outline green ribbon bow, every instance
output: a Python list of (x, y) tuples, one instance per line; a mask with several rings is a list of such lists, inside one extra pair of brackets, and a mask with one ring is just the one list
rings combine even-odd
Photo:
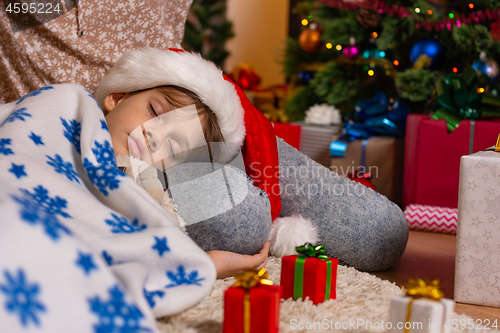
[(462, 119), (467, 119), (476, 120), (484, 116), (500, 116), (500, 99), (485, 95), (486, 87), (485, 83), (487, 79), (486, 75), (477, 76), (476, 71), (470, 68), (461, 74), (449, 73), (445, 80), (438, 80), (436, 83), (436, 90), (437, 98), (433, 108), (435, 109), (431, 119), (445, 119), (447, 122), (447, 127), (450, 132), (457, 128)]
[(296, 251), (302, 256), (298, 256), (296, 261), (294, 275), (294, 299), (303, 298), (304, 267), (305, 261), (308, 258), (317, 258), (326, 261), (327, 267), (327, 273), (325, 291), (325, 301), (329, 299), (331, 294), (331, 286), (332, 264), (327, 255), (323, 245), (319, 244), (314, 246), (310, 243), (306, 243), (306, 244), (302, 246), (296, 247)]

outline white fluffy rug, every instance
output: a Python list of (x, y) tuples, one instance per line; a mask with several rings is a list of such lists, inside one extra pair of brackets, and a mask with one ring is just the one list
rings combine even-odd
[[(385, 332), (387, 328), (381, 327), (382, 320), (385, 324), (389, 318), (389, 305), (392, 297), (403, 294), (402, 290), (393, 283), (378, 278), (370, 274), (361, 272), (351, 267), (339, 266), (337, 280), (337, 299), (315, 305), (310, 301), (294, 301), (290, 299), (282, 301), (280, 311), (280, 333), (315, 332)], [(210, 295), (196, 306), (178, 315), (158, 319), (158, 326), (162, 332), (189, 333), (222, 333), (223, 309), (223, 299), (224, 291), (234, 283), (234, 278), (227, 278), (223, 280), (217, 280)], [(266, 268), (270, 279), (277, 285), (280, 281), (281, 258), (270, 257)], [(469, 317), (463, 315), (459, 316), (455, 314), (452, 318), (465, 319)], [(473, 332), (469, 330), (452, 332)], [(492, 333), (497, 331), (488, 330), (488, 333)]]

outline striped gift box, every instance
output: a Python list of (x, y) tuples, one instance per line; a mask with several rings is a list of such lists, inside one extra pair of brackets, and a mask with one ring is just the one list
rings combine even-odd
[(341, 134), (342, 130), (342, 125), (335, 125), (327, 126), (306, 124), (301, 122), (299, 123), (293, 123), (301, 126), (300, 151), (307, 156), (325, 167), (330, 168), (331, 160), (329, 149), (330, 145), (333, 140), (333, 136)]
[(404, 212), (410, 229), (415, 230), (419, 230), (437, 232), (443, 233), (456, 234), (457, 224), (457, 208), (451, 208), (425, 205), (411, 204), (405, 208)]

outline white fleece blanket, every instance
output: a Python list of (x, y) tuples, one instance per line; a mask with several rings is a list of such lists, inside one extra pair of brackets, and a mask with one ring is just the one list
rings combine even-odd
[(0, 332), (34, 331), (39, 332), (158, 332), (154, 318), (180, 312), (194, 305), (209, 293), (216, 278), (215, 267), (210, 259), (177, 225), (161, 206), (143, 189), (117, 169), (110, 136), (102, 112), (89, 92), (77, 85), (65, 84), (42, 88), (14, 102), (0, 106)]

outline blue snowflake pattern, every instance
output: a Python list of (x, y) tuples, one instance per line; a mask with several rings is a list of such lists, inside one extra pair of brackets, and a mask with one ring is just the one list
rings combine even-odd
[(102, 253), (103, 258), (104, 258), (108, 265), (112, 265), (113, 261), (113, 257), (108, 253), (106, 252), (108, 251), (103, 250)]
[(31, 135), (29, 137), (35, 144), (35, 145), (39, 146), (37, 145), (45, 145), (42, 140), (42, 137), (37, 135), (32, 132), (31, 131)]
[(199, 278), (197, 270), (192, 271), (188, 276), (183, 265), (179, 265), (176, 273), (173, 271), (167, 271), (166, 273), (167, 277), (173, 282), (170, 284), (165, 286), (166, 288), (175, 287), (181, 285), (195, 285), (202, 286), (199, 282), (204, 280), (206, 278)]
[(94, 324), (94, 332), (99, 333), (113, 333), (117, 332), (121, 333), (144, 332), (151, 332), (150, 329), (142, 327), (140, 321), (144, 319), (143, 315), (137, 307), (133, 304), (127, 304), (124, 299), (124, 294), (117, 285), (116, 285), (109, 289), (109, 300), (102, 300), (97, 296), (88, 299), (92, 313), (98, 316), (99, 320), (98, 324)]
[(109, 134), (109, 129), (105, 120), (103, 119), (100, 120), (101, 124), (101, 129), (106, 130)]
[(25, 165), (17, 165), (13, 163), (12, 162), (12, 167), (8, 171), (15, 175), (17, 179), (19, 179), (24, 176), (27, 176), (26, 172), (24, 170)]
[(145, 289), (143, 289), (143, 292), (151, 308), (153, 308), (155, 305), (154, 297), (157, 296), (162, 299), (165, 294), (163, 291), (157, 291), (149, 292)]
[(64, 131), (64, 135), (74, 146), (76, 150), (80, 155), (81, 153), (81, 147), (80, 143), (81, 135), (81, 123), (76, 121), (74, 119), (68, 122), (66, 119), (60, 118), (63, 125), (65, 129)]
[(39, 285), (35, 283), (29, 283), (26, 279), (24, 271), (18, 268), (17, 277), (15, 273), (12, 274), (5, 270), (4, 273), (6, 280), (6, 284), (0, 284), (0, 291), (6, 295), (7, 300), (5, 303), (6, 310), (11, 313), (19, 316), (19, 319), (23, 327), (27, 327), (32, 321), (35, 326), (40, 326), (40, 321), (38, 317), (40, 313), (46, 312), (46, 308), (38, 299), (40, 291)]
[(107, 189), (112, 190), (119, 188), (120, 179), (117, 177), (122, 177), (126, 175), (122, 172), (115, 166), (107, 164), (103, 165), (95, 166), (85, 157), (83, 165), (91, 182), (107, 197), (109, 193)]
[(167, 237), (159, 238), (155, 236), (154, 235), (155, 241), (156, 242), (152, 247), (152, 249), (157, 250), (160, 257), (162, 257), (164, 252), (166, 252), (170, 251), (170, 250), (167, 244)]
[(32, 117), (32, 115), (25, 111), (27, 110), (27, 109), (23, 107), (12, 112), (4, 121), (0, 126), (1, 127), (8, 122), (13, 122), (16, 120), (26, 121), (25, 117)]
[(100, 164), (106, 164), (111, 165), (116, 167), (116, 159), (114, 154), (114, 150), (111, 145), (106, 139), (103, 144), (98, 143), (100, 142), (94, 141), (94, 144), (96, 148), (92, 148), (93, 153), (96, 157), (97, 162)]
[(7, 155), (12, 155), (15, 153), (6, 145), (11, 145), (11, 139), (7, 138), (4, 138), (0, 139), (0, 154)]
[(85, 274), (86, 275), (90, 275), (91, 272), (98, 269), (98, 267), (94, 264), (92, 256), (90, 253), (86, 254), (79, 251), (78, 254), (78, 258), (75, 263), (78, 266), (84, 270)]
[(120, 181), (117, 177), (122, 177), (126, 176), (123, 172), (118, 169), (116, 165), (116, 160), (114, 155), (114, 151), (110, 143), (106, 139), (102, 145), (98, 141), (94, 141), (94, 146), (97, 148), (91, 148), (99, 165), (97, 166), (93, 165), (86, 157), (84, 160), (84, 166), (91, 181), (106, 197), (109, 193), (108, 190), (118, 189)]
[(47, 162), (47, 164), (51, 165), (55, 170), (57, 173), (65, 175), (71, 181), (75, 181), (78, 183), (80, 183), (78, 174), (76, 172), (71, 162), (65, 162), (60, 155), (56, 154), (53, 158), (47, 155), (46, 156), (50, 161)]
[(22, 196), (11, 195), (11, 198), (21, 205), (20, 215), (23, 220), (33, 225), (41, 224), (43, 227), (45, 232), (54, 240), (58, 240), (63, 233), (71, 236), (71, 233), (65, 226), (61, 224), (58, 218), (58, 215), (66, 218), (72, 218), (69, 214), (62, 210), (66, 208), (67, 201), (57, 196), (54, 198), (49, 197), (48, 192), (43, 186), (40, 185), (34, 189), (34, 193), (31, 193), (25, 189), (20, 189)]
[(105, 220), (106, 224), (112, 226), (111, 233), (131, 233), (143, 231), (147, 228), (147, 225), (139, 225), (139, 222), (137, 218), (131, 222), (124, 217), (121, 217), (111, 212), (113, 219), (111, 220), (109, 219)]
[(43, 87), (36, 90), (22, 97), (18, 100), (17, 99), (16, 105), (20, 103), (25, 99), (29, 97), (31, 97), (39, 95), (42, 91), (54, 89), (52, 86), (46, 86), (48, 87)]

